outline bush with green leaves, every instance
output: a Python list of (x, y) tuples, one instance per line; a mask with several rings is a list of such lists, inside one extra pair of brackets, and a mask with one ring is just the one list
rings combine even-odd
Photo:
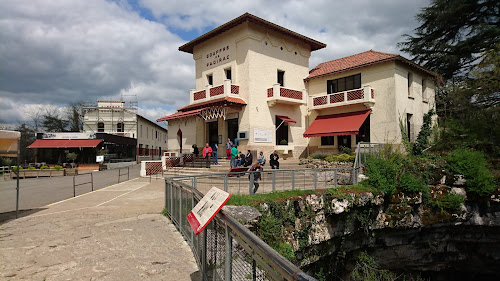
[(315, 159), (324, 160), (326, 156), (321, 154), (314, 154), (310, 156), (311, 159)]
[(40, 169), (43, 170), (45, 169), (49, 169), (49, 167), (47, 166), (41, 166)]
[(447, 193), (440, 197), (436, 199), (429, 201), (428, 204), (433, 208), (441, 212), (442, 213), (448, 211), (454, 211), (459, 209), (460, 207), (464, 202), (464, 197), (458, 194)]
[(325, 160), (329, 162), (354, 162), (355, 157), (354, 155), (350, 155), (343, 153), (344, 154), (337, 155), (333, 155), (333, 154), (326, 157)]
[(28, 170), (35, 170), (37, 168), (35, 167), (28, 167)]
[[(18, 166), (12, 166), (12, 170), (15, 171), (17, 171), (18, 167)], [(23, 170), (23, 167), (19, 166), (19, 171), (20, 170)]]
[(388, 196), (393, 194), (396, 190), (397, 186), (397, 181), (401, 166), (402, 157), (397, 154), (393, 154), (387, 157), (368, 156), (365, 164), (366, 170), (366, 176), (368, 176), (368, 179), (361, 182), (362, 185), (367, 185), (375, 188), (381, 191)]
[(448, 155), (447, 161), (451, 169), (454, 173), (463, 175), (466, 180), (466, 191), (481, 196), (490, 196), (496, 189), (493, 177), (488, 170), (486, 161), (483, 152), (475, 151), (468, 149), (457, 149)]
[(59, 165), (55, 165), (54, 168), (54, 169), (59, 170), (63, 169), (63, 167)]
[(398, 188), (405, 192), (414, 193), (422, 192), (424, 193), (428, 193), (428, 187), (421, 178), (418, 178), (411, 174), (407, 172), (405, 172), (400, 176), (398, 184)]
[(340, 146), (339, 147), (339, 151), (345, 154), (349, 154), (348, 155), (352, 154), (352, 149), (350, 147)]

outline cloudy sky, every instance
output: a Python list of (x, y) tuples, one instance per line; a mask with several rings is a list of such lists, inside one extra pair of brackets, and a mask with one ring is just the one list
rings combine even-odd
[(243, 1), (214, 0), (210, 1), (177, 0), (2, 0), (0, 4), (0, 123), (15, 125), (30, 121), (28, 114), (41, 107), (63, 107), (71, 102), (138, 97), (140, 114), (152, 120), (174, 112), (178, 108), (189, 103), (189, 90), (194, 87), (194, 62), (190, 54), (178, 51), (179, 46), (226, 22), (247, 12), (327, 44), (326, 48), (313, 53), (310, 62), (310, 68), (322, 62), (372, 49), (385, 52), (400, 53), (396, 44), (403, 40), (402, 34), (411, 33), (419, 25), (414, 18), (421, 8), (429, 5), (429, 0), (402, 1), (398, 0), (339, 0), (265, 1), (261, 0)]

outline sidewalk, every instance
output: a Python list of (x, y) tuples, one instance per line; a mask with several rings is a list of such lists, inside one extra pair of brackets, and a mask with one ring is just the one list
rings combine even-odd
[(49, 205), (40, 211), (19, 219), (10, 221), (0, 225), (0, 280), (193, 280), (199, 280), (197, 266), (190, 248), (170, 221), (160, 214), (164, 203), (164, 180), (157, 180), (150, 184), (148, 179), (138, 178), (71, 199)]

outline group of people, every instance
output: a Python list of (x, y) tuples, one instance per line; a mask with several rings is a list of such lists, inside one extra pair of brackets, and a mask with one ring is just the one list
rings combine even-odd
[[(211, 147), (207, 142), (206, 144), (203, 148), (202, 153), (203, 158), (206, 159), (206, 168), (210, 168), (210, 158), (212, 158), (212, 164), (215, 165), (219, 165), (218, 160), (218, 154), (217, 156), (218, 147), (217, 143), (214, 143)], [(199, 156), (199, 150), (196, 144), (193, 144), (192, 149), (193, 147), (193, 153), (197, 159)]]

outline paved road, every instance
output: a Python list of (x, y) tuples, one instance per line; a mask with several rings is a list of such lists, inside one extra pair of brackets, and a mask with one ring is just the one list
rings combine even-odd
[[(66, 176), (62, 177), (20, 179), (20, 194), (19, 205), (20, 210), (26, 210), (40, 208), (52, 203), (73, 197), (73, 176)], [(16, 205), (16, 180), (5, 180), (0, 177), (0, 222), (5, 221), (5, 217), (11, 217)], [(110, 185), (118, 183), (118, 179), (119, 169), (114, 169), (97, 172), (92, 172), (94, 183), (94, 191)], [(77, 196), (91, 191), (91, 184), (86, 184), (76, 187), (76, 194)], [(139, 176), (140, 165), (130, 166), (130, 179), (135, 178)], [(75, 178), (77, 184), (90, 181), (90, 174), (82, 174)], [(120, 177), (121, 182), (127, 180), (127, 168), (122, 168), (120, 173), (125, 175)]]
[(0, 224), (0, 280), (196, 280), (200, 280), (196, 263), (191, 250), (173, 224), (160, 214), (164, 203), (164, 182), (160, 179), (149, 183), (149, 179), (139, 178), (111, 186), (49, 206), (30, 215)]

